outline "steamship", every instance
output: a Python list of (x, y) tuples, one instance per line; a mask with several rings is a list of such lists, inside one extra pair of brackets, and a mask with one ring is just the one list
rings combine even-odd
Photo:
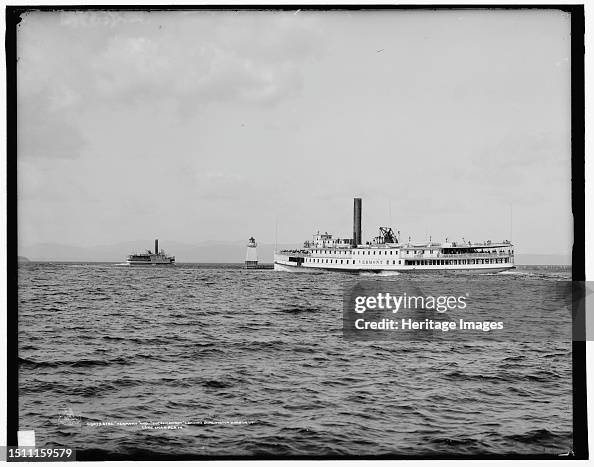
[(147, 249), (145, 253), (138, 254), (134, 253), (128, 255), (126, 263), (132, 266), (140, 266), (175, 265), (175, 257), (166, 255), (164, 250), (159, 251), (158, 246), (158, 239), (156, 239), (154, 253)]
[(353, 239), (333, 238), (331, 234), (317, 232), (311, 241), (306, 241), (302, 249), (277, 251), (274, 256), (274, 269), (278, 271), (297, 272), (315, 272), (320, 270), (362, 272), (378, 272), (394, 271), (398, 272), (463, 271), (485, 273), (496, 273), (514, 268), (514, 247), (508, 239), (498, 242), (487, 241), (476, 243), (463, 241), (459, 242), (413, 242), (403, 243), (390, 227), (379, 227), (379, 235), (366, 243), (362, 243), (361, 228), (362, 198), (354, 198), (354, 206)]

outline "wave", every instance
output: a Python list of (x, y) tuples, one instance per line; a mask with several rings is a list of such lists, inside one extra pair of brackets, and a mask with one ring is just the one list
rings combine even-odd
[(518, 361), (525, 360), (526, 358), (526, 356), (522, 355), (519, 355), (515, 356), (504, 357), (503, 361)]
[(397, 271), (381, 271), (375, 272), (365, 271), (361, 271), (363, 272), (359, 272), (359, 276), (366, 277), (394, 277), (402, 275)]
[(55, 368), (63, 366), (68, 366), (74, 368), (83, 368), (101, 366), (108, 366), (116, 364), (126, 364), (129, 362), (121, 356), (110, 360), (96, 360), (91, 359), (71, 360), (45, 361), (36, 361), (29, 359), (18, 357), (18, 364), (23, 367), (32, 369), (47, 368)]
[(283, 313), (293, 314), (310, 313), (317, 313), (322, 311), (322, 310), (316, 307), (298, 306), (294, 306), (296, 307), (285, 308), (277, 310), (278, 312)]
[(203, 381), (202, 386), (208, 388), (220, 389), (227, 388), (233, 386), (232, 382), (221, 380), (208, 380), (204, 382)]
[(482, 374), (471, 374), (465, 373), (461, 371), (456, 370), (444, 374), (445, 377), (450, 379), (466, 381), (475, 380), (481, 381), (486, 380), (499, 380), (503, 381), (507, 379), (493, 374), (486, 375)]
[(516, 442), (531, 444), (544, 445), (554, 443), (564, 447), (566, 446), (562, 443), (573, 436), (571, 432), (553, 432), (546, 429), (537, 429), (522, 433), (509, 435), (505, 436), (505, 439)]

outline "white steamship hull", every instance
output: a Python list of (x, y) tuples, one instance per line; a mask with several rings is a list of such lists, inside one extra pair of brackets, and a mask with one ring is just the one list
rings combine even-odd
[(431, 265), (419, 266), (397, 265), (368, 265), (359, 267), (351, 265), (350, 266), (337, 264), (333, 265), (328, 264), (323, 267), (313, 266), (290, 261), (280, 255), (275, 255), (274, 270), (277, 271), (295, 273), (320, 273), (325, 271), (330, 272), (345, 272), (352, 273), (361, 272), (380, 273), (391, 272), (404, 273), (427, 272), (441, 272), (445, 271), (454, 272), (458, 272), (492, 274), (514, 269), (515, 265), (511, 264), (506, 265), (500, 264), (490, 264), (448, 265)]
[(277, 271), (295, 273), (306, 273), (312, 274), (325, 272), (323, 270), (316, 268), (309, 268), (297, 266), (296, 264), (285, 263), (285, 262), (275, 260), (274, 265), (274, 270)]

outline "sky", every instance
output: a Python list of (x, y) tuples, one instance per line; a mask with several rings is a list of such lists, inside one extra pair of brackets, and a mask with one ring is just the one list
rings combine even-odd
[(391, 225), (406, 240), (513, 240), (518, 253), (568, 254), (572, 247), (570, 113), (570, 16), (556, 10), (398, 11), (325, 11), (34, 12), (24, 15), (17, 33), (18, 113), (18, 223), (20, 244), (55, 243), (84, 247), (141, 239), (194, 243), (242, 240), (254, 236), (262, 243), (307, 241), (316, 230), (351, 238), (353, 197), (363, 197), (363, 239), (375, 237), (378, 225)]

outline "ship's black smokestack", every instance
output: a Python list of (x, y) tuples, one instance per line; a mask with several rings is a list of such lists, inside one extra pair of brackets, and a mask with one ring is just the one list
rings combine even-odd
[(155, 249), (154, 253), (157, 254), (158, 254), (158, 239), (155, 239)]
[(354, 198), (354, 207), (353, 230), (353, 242), (355, 246), (362, 244), (361, 233), (361, 226), (362, 204), (362, 198)]

